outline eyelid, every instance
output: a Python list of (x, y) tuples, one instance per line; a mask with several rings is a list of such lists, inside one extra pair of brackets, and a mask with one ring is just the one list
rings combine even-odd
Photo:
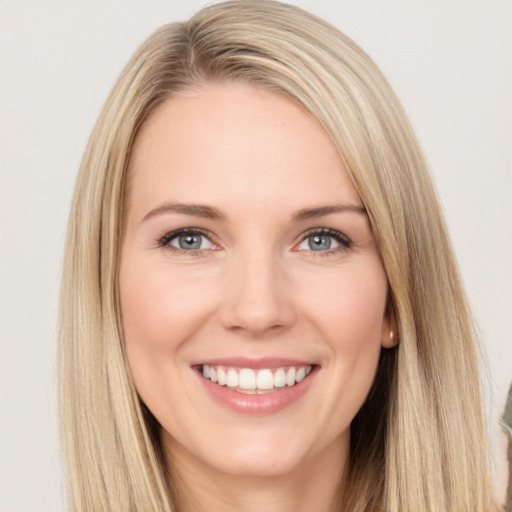
[[(191, 255), (205, 253), (203, 252), (219, 249), (219, 245), (214, 236), (211, 232), (205, 229), (196, 227), (181, 228), (168, 232), (158, 239), (157, 243), (158, 247), (163, 247), (171, 251), (178, 253)], [(353, 243), (345, 234), (335, 229), (322, 227), (318, 228), (312, 228), (301, 234), (299, 240), (292, 249), (297, 252), (307, 252), (312, 253), (316, 256), (326, 255), (344, 251), (350, 249)], [(168, 243), (183, 234), (195, 234), (200, 235), (208, 239), (214, 247), (206, 249), (195, 249), (189, 250), (181, 249), (173, 246)], [(331, 237), (337, 242), (338, 246), (322, 251), (315, 251), (311, 249), (298, 249), (298, 246), (304, 242), (309, 237), (314, 235), (326, 235)]]
[[(212, 233), (202, 228), (192, 227), (188, 227), (186, 228), (181, 228), (168, 232), (157, 240), (158, 247), (164, 247), (174, 252), (193, 254), (197, 254), (209, 250), (216, 250), (218, 246)], [(171, 245), (170, 242), (179, 236), (186, 234), (193, 234), (200, 235), (208, 239), (215, 248), (203, 249), (197, 249), (187, 250), (178, 248)]]
[(327, 235), (333, 238), (339, 245), (336, 247), (323, 251), (314, 251), (311, 249), (302, 249), (302, 251), (313, 253), (318, 256), (330, 254), (350, 249), (353, 243), (343, 232), (329, 228), (312, 228), (301, 234), (299, 242), (294, 246), (296, 247), (306, 241), (308, 237), (315, 235)]

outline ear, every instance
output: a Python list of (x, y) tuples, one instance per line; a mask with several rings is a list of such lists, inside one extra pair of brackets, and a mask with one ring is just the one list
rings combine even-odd
[(395, 316), (393, 308), (389, 302), (388, 304), (382, 325), (381, 344), (382, 348), (392, 348), (398, 344), (398, 338), (396, 316)]

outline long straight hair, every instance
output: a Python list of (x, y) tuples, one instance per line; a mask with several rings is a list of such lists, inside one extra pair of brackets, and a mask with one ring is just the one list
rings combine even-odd
[(172, 510), (174, 490), (163, 460), (156, 421), (137, 397), (126, 358), (118, 292), (118, 265), (130, 152), (141, 125), (159, 104), (180, 91), (218, 81), (244, 81), (292, 98), (319, 121), (335, 145), (366, 208), (389, 283), (389, 309), (397, 324), (398, 347), (383, 349), (376, 378), (368, 398), (351, 425), (351, 449), (345, 498), (347, 511), (488, 512), (496, 510), (489, 479), (474, 330), (443, 221), (429, 174), (414, 133), (395, 95), (375, 64), (356, 44), (332, 26), (297, 7), (266, 0), (248, 1), (240, 0), (209, 6), (184, 23), (173, 23), (160, 28), (136, 52), (115, 85), (93, 130), (78, 176), (68, 230), (61, 296), (59, 362), (60, 415), (69, 509), (76, 512)]

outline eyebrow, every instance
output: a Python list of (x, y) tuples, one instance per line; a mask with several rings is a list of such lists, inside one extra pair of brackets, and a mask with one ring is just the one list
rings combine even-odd
[(205, 205), (182, 203), (167, 203), (147, 213), (142, 220), (142, 222), (164, 213), (176, 213), (216, 220), (224, 220), (224, 216), (217, 208)]
[[(147, 213), (142, 220), (143, 222), (161, 214), (168, 213), (175, 213), (215, 220), (225, 220), (225, 217), (218, 208), (206, 205), (183, 203), (166, 203)], [(335, 204), (308, 208), (299, 210), (292, 215), (292, 221), (301, 221), (324, 216), (335, 213), (353, 212), (361, 214), (366, 214), (366, 210), (363, 206), (347, 204)]]
[(301, 221), (324, 216), (334, 213), (352, 212), (362, 214), (366, 214), (366, 210), (363, 205), (340, 204), (334, 204), (298, 210), (292, 217), (292, 220), (297, 221)]

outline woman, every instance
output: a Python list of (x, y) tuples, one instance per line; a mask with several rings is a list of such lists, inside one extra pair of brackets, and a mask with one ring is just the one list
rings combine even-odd
[(198, 13), (187, 23), (166, 25), (145, 42), (125, 69), (110, 96), (93, 133), (79, 175), (69, 228), (62, 294), (60, 364), (62, 425), (71, 510), (205, 510), (484, 511), (495, 510), (488, 476), (472, 325), (443, 223), (421, 152), (395, 95), (370, 59), (349, 39), (324, 22), (294, 7), (267, 1), (217, 4)]

